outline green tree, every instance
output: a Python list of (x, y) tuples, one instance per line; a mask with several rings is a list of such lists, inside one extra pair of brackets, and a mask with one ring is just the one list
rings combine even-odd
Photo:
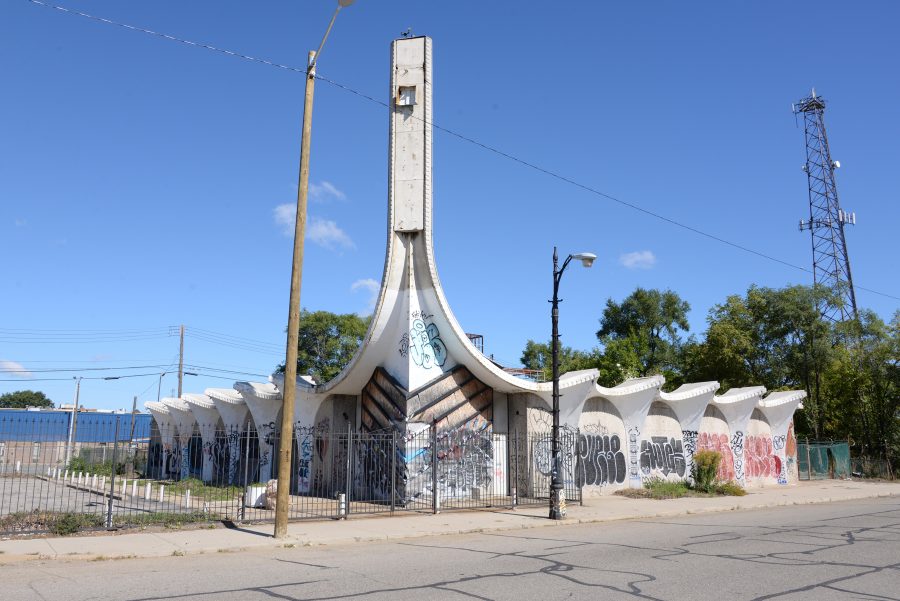
[(3, 394), (0, 398), (0, 408), (15, 408), (42, 407), (51, 408), (54, 406), (52, 401), (42, 392), (29, 390), (22, 390)]
[(639, 287), (619, 304), (609, 298), (606, 303), (597, 336), (606, 351), (612, 343), (616, 343), (613, 347), (618, 355), (629, 360), (637, 359), (637, 376), (645, 376), (674, 369), (677, 363), (679, 348), (681, 344), (679, 332), (689, 330), (687, 314), (691, 307), (672, 290), (644, 289)]
[[(539, 343), (532, 340), (528, 340), (520, 358), (522, 365), (527, 369), (538, 370), (542, 372), (542, 381), (548, 381), (552, 379), (552, 352), (551, 343)], [(560, 375), (568, 372), (597, 367), (598, 355), (597, 351), (587, 352), (576, 350), (566, 346), (560, 346), (559, 353)]]
[[(326, 311), (311, 312), (303, 309), (300, 316), (297, 370), (298, 375), (310, 375), (318, 382), (326, 382), (338, 375), (350, 361), (365, 337), (371, 317), (361, 317), (355, 314), (337, 314)], [(276, 369), (283, 374), (285, 365), (281, 364)]]

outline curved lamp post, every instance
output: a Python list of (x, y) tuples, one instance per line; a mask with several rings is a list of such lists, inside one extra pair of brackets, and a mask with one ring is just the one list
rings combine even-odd
[(560, 281), (565, 270), (573, 259), (580, 260), (585, 268), (590, 268), (596, 258), (596, 254), (590, 253), (569, 254), (560, 268), (558, 264), (557, 247), (553, 249), (553, 281), (552, 316), (552, 430), (551, 449), (552, 461), (550, 495), (550, 506), (549, 519), (560, 520), (564, 518), (566, 513), (563, 495), (560, 454), (559, 425), (559, 345), (558, 322), (558, 292)]
[[(307, 207), (312, 108), (317, 61), (340, 10), (353, 4), (354, 0), (338, 0), (337, 6), (326, 31), (316, 51), (311, 51), (308, 56), (304, 107), (301, 140), (301, 152), (290, 293), (282, 416), (280, 435), (281, 441), (291, 441), (293, 433), (293, 420), (296, 389), (296, 374), (299, 332), (300, 294), (302, 275), (303, 252)], [(287, 536), (287, 524), (290, 483), (292, 444), (288, 443), (280, 446), (274, 537), (283, 538)]]

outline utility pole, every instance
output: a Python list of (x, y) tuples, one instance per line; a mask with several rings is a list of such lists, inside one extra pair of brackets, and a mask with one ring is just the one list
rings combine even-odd
[(178, 398), (182, 398), (183, 377), (184, 373), (183, 370), (184, 348), (184, 332), (185, 328), (183, 324), (180, 327), (180, 347), (179, 356), (178, 379)]
[(289, 302), (289, 308), (284, 379), (282, 417), (280, 427), (280, 440), (274, 534), (274, 538), (286, 538), (287, 526), (291, 471), (294, 413), (296, 394), (296, 380), (299, 334), (299, 322), (301, 289), (308, 193), (310, 147), (313, 103), (316, 74), (316, 63), (341, 8), (351, 5), (355, 0), (338, 0), (338, 4), (317, 50), (309, 52), (307, 62), (304, 109), (302, 122), (300, 164)]

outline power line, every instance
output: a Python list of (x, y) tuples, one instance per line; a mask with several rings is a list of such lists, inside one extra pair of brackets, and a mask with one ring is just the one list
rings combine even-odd
[[(736, 249), (805, 273), (813, 273), (810, 269), (801, 266), (699, 229), (617, 197), (561, 174), (501, 150), (495, 147), (440, 125), (419, 119), (438, 130), (543, 174), (590, 193), (698, 235)], [(306, 74), (306, 69), (283, 64), (206, 44), (193, 41), (148, 29), (120, 22), (37, 0), (26, 0), (33, 4), (75, 15), (95, 21), (143, 33), (187, 45), (201, 48), (226, 55), (292, 72)], [(389, 108), (389, 104), (355, 89), (317, 74), (315, 78), (380, 106)], [(899, 301), (900, 297), (861, 286), (857, 284), (855, 288)]]
[(68, 372), (99, 371), (124, 370), (162, 368), (167, 366), (163, 365), (148, 365), (117, 367), (88, 367), (66, 368), (44, 368), (32, 369), (23, 365), (22, 367), (12, 368), (0, 367), (0, 374), (5, 373), (22, 373), (20, 372), (37, 373)]

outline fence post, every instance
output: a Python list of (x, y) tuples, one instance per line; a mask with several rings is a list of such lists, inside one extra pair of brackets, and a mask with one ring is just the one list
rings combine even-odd
[(396, 500), (396, 471), (397, 441), (396, 430), (392, 428), (391, 460), (391, 499), (390, 510), (393, 515), (395, 510)]
[(352, 455), (353, 451), (352, 440), (352, 424), (348, 423), (347, 434), (347, 449), (346, 472), (345, 492), (346, 498), (346, 513), (349, 514), (350, 510), (350, 503), (352, 499), (351, 491), (352, 473)]
[(517, 488), (519, 480), (518, 474), (519, 444), (519, 440), (518, 431), (517, 428), (514, 432), (514, 453), (513, 457), (514, 461), (514, 477), (512, 483), (512, 509), (516, 509), (518, 505), (518, 493)]
[(433, 495), (432, 504), (433, 513), (436, 514), (440, 513), (440, 501), (438, 487), (438, 473), (437, 430), (437, 420), (432, 425), (431, 439), (432, 479), (432, 491)]
[(116, 416), (114, 435), (114, 442), (111, 469), (110, 484), (110, 490), (107, 508), (106, 525), (106, 529), (111, 529), (113, 520), (113, 510), (117, 465), (117, 463), (119, 424), (120, 418)]
[(241, 501), (239, 511), (240, 521), (245, 519), (247, 500), (248, 473), (249, 469), (249, 460), (250, 438), (249, 421), (245, 430), (246, 434), (246, 439), (244, 463), (244, 489), (240, 497)]
[(808, 436), (806, 439), (807, 469), (807, 476), (808, 476), (807, 480), (812, 481), (812, 472), (811, 457), (809, 441)]

